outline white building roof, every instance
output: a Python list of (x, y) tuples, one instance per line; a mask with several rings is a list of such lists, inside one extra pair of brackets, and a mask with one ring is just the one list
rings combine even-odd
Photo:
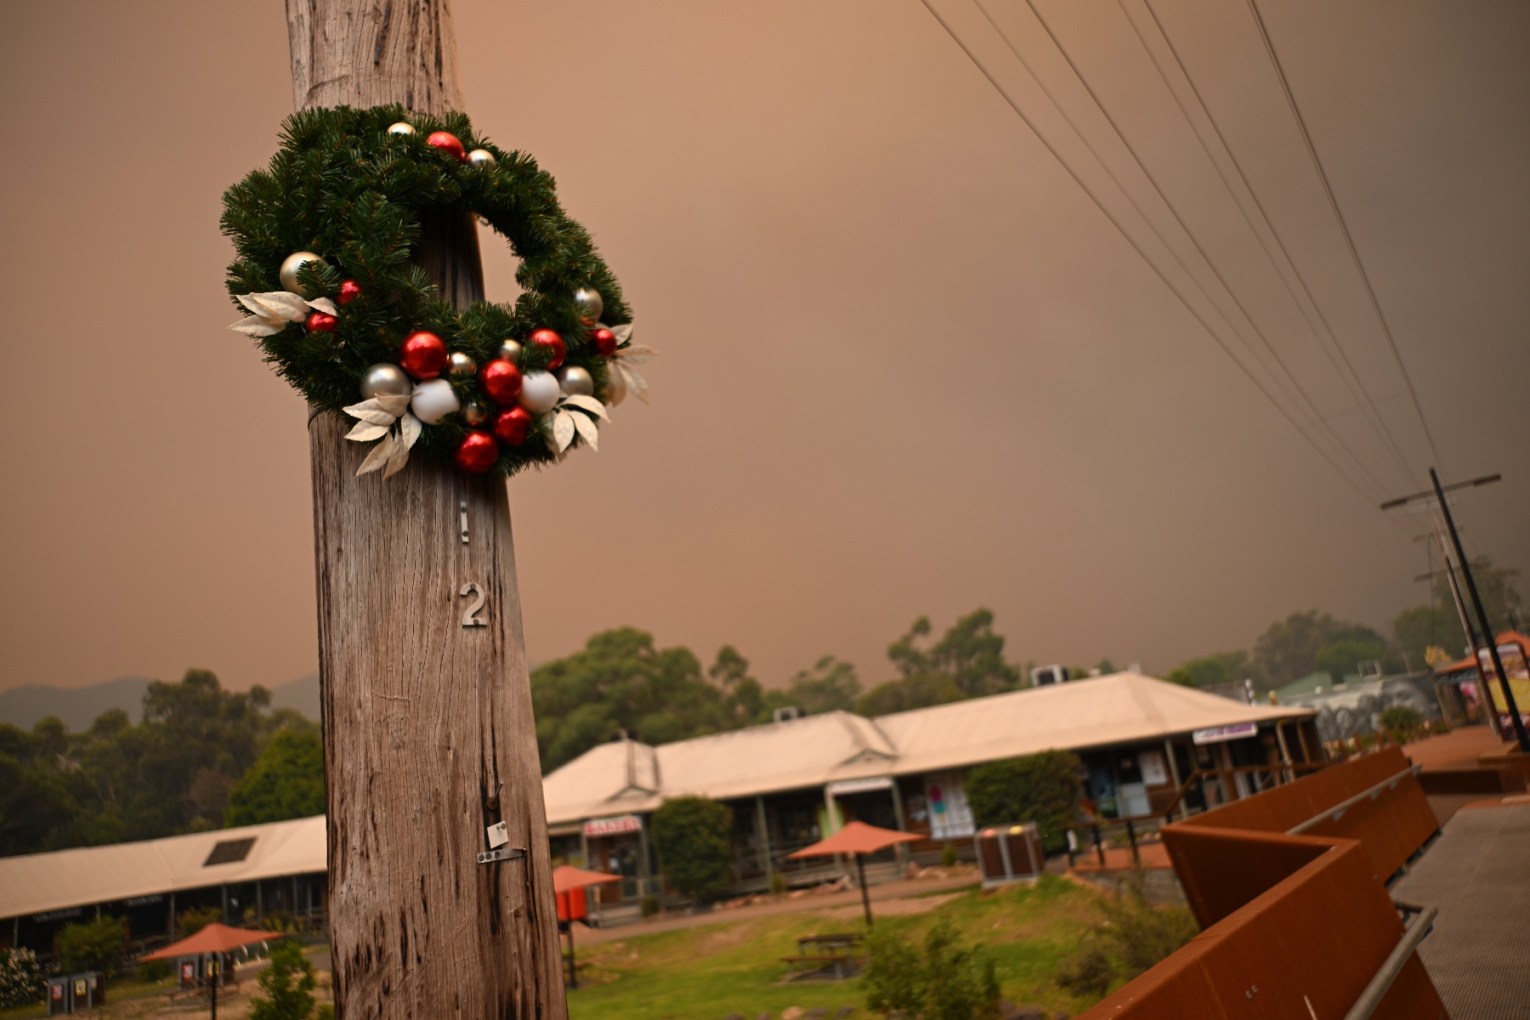
[[(73, 907), (266, 878), (322, 872), (326, 871), (326, 817), (321, 816), (137, 842), (65, 850), (0, 859), (0, 917), (24, 916)], [(206, 863), (221, 844), (225, 855), (241, 858), (223, 863)], [(252, 841), (246, 850), (240, 844), (247, 839)]]

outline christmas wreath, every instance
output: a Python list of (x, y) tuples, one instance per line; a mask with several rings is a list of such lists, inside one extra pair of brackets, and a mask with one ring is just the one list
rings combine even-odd
[[(412, 449), (455, 462), (463, 471), (509, 475), (528, 465), (556, 461), (578, 444), (597, 448), (600, 423), (629, 390), (646, 401), (646, 384), (634, 368), (654, 353), (631, 342), (630, 316), (620, 289), (585, 230), (560, 209), (553, 179), (525, 154), (501, 150), (474, 133), (466, 115), (424, 116), (393, 107), (314, 109), (296, 114), (284, 124), (284, 143), (266, 170), (253, 172), (225, 192), (221, 227), (237, 249), (226, 280), (230, 294), (247, 315), (229, 328), (256, 338), (277, 371), (318, 407), (357, 419), (347, 438), (374, 445), (356, 472), (394, 474), (404, 466)], [(460, 312), (443, 299), (414, 261), (424, 216), (458, 215), (471, 213), (506, 237), (521, 262), (516, 278), (523, 291), (513, 306), (479, 301)]]

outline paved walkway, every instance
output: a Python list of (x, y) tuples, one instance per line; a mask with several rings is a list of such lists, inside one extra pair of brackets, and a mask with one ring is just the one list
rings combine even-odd
[(1530, 804), (1519, 796), (1494, 804), (1468, 807), (1453, 816), (1437, 841), (1407, 875), (1390, 889), (1394, 899), (1440, 908), (1434, 928), (1418, 951), (1453, 1020), (1501, 1020), (1530, 1017), (1530, 966), (1526, 966), (1530, 940)]
[(1455, 729), (1445, 734), (1415, 741), (1404, 746), (1403, 751), (1413, 762), (1427, 770), (1431, 769), (1476, 766), (1481, 754), (1502, 749), (1505, 745), (1497, 739), (1489, 726), (1483, 724)]

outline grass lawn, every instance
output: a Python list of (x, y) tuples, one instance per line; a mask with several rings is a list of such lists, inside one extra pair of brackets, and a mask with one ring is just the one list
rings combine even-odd
[[(752, 1020), (765, 1010), (777, 1016), (788, 1006), (827, 1008), (831, 1016), (841, 1006), (850, 1005), (866, 1016), (861, 981), (779, 983), (787, 967), (780, 958), (797, 953), (796, 938), (813, 933), (864, 930), (862, 919), (845, 920), (842, 910), (793, 913), (630, 938), (580, 949), (582, 988), (569, 993), (570, 1020), (706, 1020), (736, 1013)], [(994, 960), (1004, 997), (1014, 1002), (1074, 1013), (1091, 1004), (1057, 988), (1053, 976), (1076, 952), (1086, 933), (1103, 919), (1098, 907), (1099, 894), (1064, 879), (1048, 876), (1033, 887), (1012, 887), (987, 893), (969, 889), (921, 914), (894, 914), (890, 908), (875, 921), (877, 926), (921, 945), (925, 933), (943, 918), (953, 925), (965, 941), (982, 945)]]

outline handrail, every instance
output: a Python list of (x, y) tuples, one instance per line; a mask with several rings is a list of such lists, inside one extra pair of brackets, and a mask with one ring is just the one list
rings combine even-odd
[(1438, 913), (1438, 908), (1433, 906), (1422, 907), (1397, 902), (1399, 909), (1418, 912), (1415, 920), (1405, 928), (1401, 938), (1346, 1015), (1344, 1020), (1369, 1020), (1417, 947), (1430, 932)]
[(1416, 775), (1422, 768), (1418, 765), (1414, 765), (1380, 781), (1372, 786), (1333, 806), (1294, 827), (1287, 830), (1288, 835), (1301, 835), (1322, 822), (1329, 821), (1337, 821), (1351, 807), (1366, 799), (1375, 800), (1385, 788), (1394, 788), (1406, 776), (1410, 774)]

